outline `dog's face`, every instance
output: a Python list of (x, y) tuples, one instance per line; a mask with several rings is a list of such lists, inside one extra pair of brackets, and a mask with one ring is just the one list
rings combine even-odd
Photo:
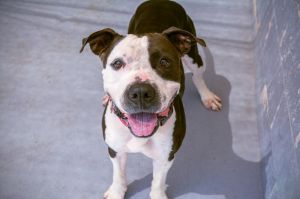
[(177, 28), (175, 32), (169, 30), (165, 33), (153, 33), (142, 35), (132, 35), (122, 36), (109, 29), (105, 29), (92, 34), (83, 41), (83, 47), (88, 41), (92, 50), (95, 54), (99, 55), (103, 62), (103, 68), (102, 72), (104, 83), (104, 90), (122, 113), (126, 115), (132, 131), (136, 136), (146, 136), (150, 135), (155, 127), (159, 115), (168, 109), (174, 98), (178, 93), (180, 89), (180, 84), (183, 71), (181, 65), (180, 59), (183, 54), (188, 52), (192, 44), (192, 38), (183, 34), (179, 34)]
[(152, 113), (157, 113), (161, 112), (169, 106), (174, 96), (179, 92), (180, 86), (181, 69), (180, 68), (180, 55), (174, 46), (165, 37), (160, 34), (150, 34), (144, 36), (128, 35), (119, 41), (114, 47), (107, 57), (105, 67), (102, 72), (104, 83), (104, 89), (110, 96), (119, 109), (123, 112), (130, 114), (143, 112)]

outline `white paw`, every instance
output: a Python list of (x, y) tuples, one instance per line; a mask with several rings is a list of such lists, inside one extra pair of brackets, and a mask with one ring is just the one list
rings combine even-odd
[(201, 95), (201, 98), (204, 106), (208, 109), (214, 110), (215, 111), (220, 111), (222, 108), (222, 103), (220, 98), (216, 95), (210, 91), (207, 91)]
[(124, 196), (127, 188), (123, 187), (116, 187), (112, 185), (105, 193), (104, 195), (104, 199), (124, 199)]
[(150, 198), (153, 199), (168, 199), (167, 194), (166, 196), (165, 190), (164, 192), (161, 188), (160, 190), (152, 190), (150, 193)]
[(105, 94), (102, 99), (102, 105), (105, 107), (109, 100), (109, 96), (106, 94)]

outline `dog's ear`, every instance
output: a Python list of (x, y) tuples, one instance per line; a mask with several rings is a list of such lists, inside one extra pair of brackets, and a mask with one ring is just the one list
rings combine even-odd
[(170, 27), (162, 32), (162, 34), (168, 37), (168, 39), (172, 42), (182, 55), (187, 54), (190, 50), (192, 46), (197, 44), (197, 43), (203, 46), (204, 47), (206, 47), (206, 44), (204, 40), (200, 38), (195, 37), (193, 34), (187, 31), (174, 27)]
[(109, 28), (107, 28), (93, 33), (86, 38), (85, 37), (82, 41), (82, 46), (80, 50), (80, 54), (82, 52), (87, 43), (89, 43), (91, 49), (94, 54), (99, 56), (102, 57), (105, 52), (110, 46), (116, 38), (121, 38), (122, 36), (117, 33), (113, 30)]

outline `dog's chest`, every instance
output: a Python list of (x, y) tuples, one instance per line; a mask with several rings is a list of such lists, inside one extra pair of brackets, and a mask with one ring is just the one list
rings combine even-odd
[[(172, 149), (173, 143), (173, 135), (176, 117), (176, 112), (174, 111), (172, 115), (164, 125), (159, 127), (156, 133), (152, 136), (148, 138), (138, 138), (132, 135), (130, 131), (120, 120), (113, 112), (107, 111), (105, 115), (104, 114), (106, 126), (105, 135), (105, 141), (111, 148), (120, 153), (124, 152), (125, 153), (142, 153), (147, 156), (151, 158), (168, 158), (169, 154)], [(110, 107), (107, 109), (110, 110)]]

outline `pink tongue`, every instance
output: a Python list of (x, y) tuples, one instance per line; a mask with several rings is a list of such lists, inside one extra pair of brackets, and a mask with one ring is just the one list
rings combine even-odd
[(128, 120), (132, 133), (139, 137), (143, 137), (150, 136), (155, 128), (157, 123), (157, 118), (156, 114), (152, 113), (138, 113), (136, 114), (132, 114), (128, 116)]

